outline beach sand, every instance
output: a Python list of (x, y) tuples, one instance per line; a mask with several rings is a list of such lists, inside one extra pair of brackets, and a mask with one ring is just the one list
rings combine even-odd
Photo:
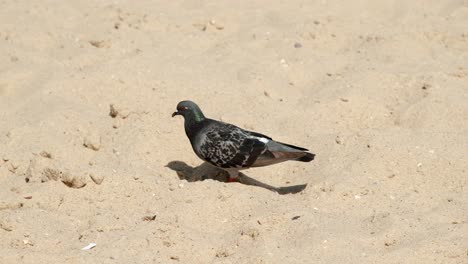
[[(0, 263), (467, 263), (468, 156), (468, 1), (265, 1), (21, 1), (0, 2), (0, 216)], [(238, 183), (227, 183), (198, 176), (187, 181), (179, 178), (196, 170), (202, 163), (193, 152), (184, 131), (182, 117), (170, 118), (178, 102), (187, 99), (197, 102), (207, 116), (268, 135), (277, 140), (308, 148), (317, 155), (312, 163), (289, 162), (243, 171), (249, 177), (276, 187), (308, 184), (300, 193), (282, 195), (266, 189)], [(80, 250), (91, 243), (97, 243), (93, 249)]]

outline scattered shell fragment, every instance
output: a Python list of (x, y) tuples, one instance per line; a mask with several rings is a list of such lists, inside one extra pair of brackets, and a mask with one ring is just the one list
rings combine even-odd
[(224, 28), (224, 26), (222, 26), (218, 24), (217, 24), (215, 20), (210, 20), (209, 24), (213, 26), (218, 30), (223, 30)]
[(98, 244), (94, 243), (89, 243), (88, 245), (80, 249), (83, 250), (88, 250), (93, 248)]
[(89, 41), (90, 44), (95, 47), (98, 48), (110, 47), (110, 42), (102, 40), (93, 40)]
[(103, 182), (104, 178), (102, 175), (98, 174), (90, 173), (89, 175), (91, 179), (95, 184), (99, 185)]

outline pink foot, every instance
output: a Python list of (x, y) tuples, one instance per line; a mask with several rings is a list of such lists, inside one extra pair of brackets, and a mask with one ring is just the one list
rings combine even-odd
[(228, 178), (227, 182), (236, 182), (237, 181), (236, 178), (231, 177), (229, 178)]

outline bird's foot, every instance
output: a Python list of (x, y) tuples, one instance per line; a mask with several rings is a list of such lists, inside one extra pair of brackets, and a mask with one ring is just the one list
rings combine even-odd
[(229, 177), (227, 181), (228, 182), (237, 182), (238, 181), (237, 178), (233, 177)]

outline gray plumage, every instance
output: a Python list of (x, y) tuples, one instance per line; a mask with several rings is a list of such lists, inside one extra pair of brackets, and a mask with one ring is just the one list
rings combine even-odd
[(258, 133), (242, 129), (234, 125), (210, 119), (205, 117), (199, 107), (194, 103), (190, 101), (182, 101), (177, 106), (177, 111), (171, 116), (180, 115), (184, 116), (185, 122), (185, 130), (194, 151), (198, 157), (216, 166), (224, 169), (230, 173), (231, 177), (236, 177), (240, 169), (270, 165), (289, 160), (293, 160), (305, 162), (309, 162), (313, 160), (315, 155), (306, 151), (307, 149), (275, 141), (269, 137)]

